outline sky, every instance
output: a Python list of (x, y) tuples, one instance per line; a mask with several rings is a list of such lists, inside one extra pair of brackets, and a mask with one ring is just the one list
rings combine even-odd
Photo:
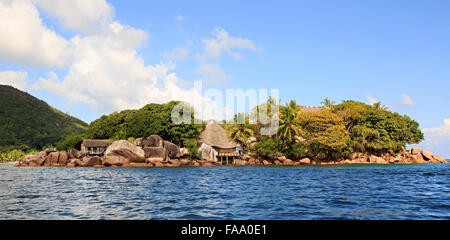
[(195, 101), (212, 109), (217, 109), (217, 102), (192, 88), (194, 81), (201, 81), (204, 89), (217, 89), (225, 93), (226, 89), (278, 89), (282, 103), (295, 99), (299, 105), (316, 106), (326, 97), (338, 102), (351, 99), (368, 103), (380, 102), (393, 111), (408, 115), (419, 122), (426, 138), (420, 146), (450, 159), (450, 54), (450, 1), (416, 1), (325, 1), (217, 1), (197, 0), (187, 1), (51, 0), (0, 0), (0, 84), (11, 85), (42, 99), (57, 108), (89, 123), (104, 114), (131, 108), (136, 109), (150, 102), (161, 103), (172, 100)]

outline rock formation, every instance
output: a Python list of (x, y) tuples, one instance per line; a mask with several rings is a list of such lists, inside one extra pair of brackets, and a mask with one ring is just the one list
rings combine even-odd
[[(193, 159), (189, 158), (189, 151), (185, 148), (180, 148), (176, 145), (168, 141), (164, 141), (159, 135), (152, 135), (147, 138), (138, 138), (133, 143), (123, 140), (115, 141), (108, 147), (103, 156), (89, 156), (75, 149), (68, 151), (57, 151), (54, 149), (47, 149), (34, 155), (29, 155), (25, 157), (23, 161), (17, 163), (15, 166), (22, 166), (37, 167), (41, 166), (58, 167), (64, 166), (69, 167), (139, 167), (166, 167), (189, 166), (209, 166), (222, 165), (216, 161), (214, 148), (203, 143), (199, 149), (202, 159)], [(237, 159), (231, 164), (240, 166), (247, 165), (287, 165), (285, 166), (320, 164), (320, 165), (335, 164), (410, 164), (433, 163), (447, 163), (445, 158), (435, 155), (429, 151), (416, 148), (396, 154), (373, 155), (366, 153), (356, 152), (349, 154), (346, 158), (330, 160), (323, 156), (319, 156), (315, 158), (305, 158), (296, 160), (288, 159), (284, 156), (279, 156), (268, 159), (259, 159), (251, 157), (247, 159)]]

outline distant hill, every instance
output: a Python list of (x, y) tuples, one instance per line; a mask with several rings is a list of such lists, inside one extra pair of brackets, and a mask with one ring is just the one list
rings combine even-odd
[(49, 145), (53, 145), (62, 140), (68, 135), (84, 133), (87, 129), (88, 124), (74, 117), (68, 115), (52, 107), (45, 102), (17, 89), (10, 86), (0, 85), (0, 151), (15, 148), (24, 150), (33, 149), (40, 149)]

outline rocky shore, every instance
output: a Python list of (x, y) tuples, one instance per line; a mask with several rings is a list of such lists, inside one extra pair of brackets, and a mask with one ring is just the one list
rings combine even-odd
[[(29, 155), (25, 157), (23, 161), (17, 162), (14, 166), (21, 167), (37, 167), (41, 166), (62, 167), (166, 167), (189, 166), (210, 166), (223, 165), (219, 162), (189, 158), (188, 150), (184, 148), (180, 148), (176, 145), (168, 141), (163, 140), (160, 136), (152, 135), (145, 139), (139, 138), (133, 143), (123, 140), (113, 142), (102, 155), (95, 156), (86, 154), (75, 149), (68, 151), (57, 151), (54, 149), (47, 149), (34, 155)], [(307, 158), (295, 160), (288, 159), (284, 156), (276, 157), (269, 159), (260, 159), (248, 156), (243, 159), (237, 159), (233, 161), (232, 165), (316, 165), (339, 164), (409, 164), (432, 163), (447, 163), (445, 158), (435, 155), (428, 151), (416, 148), (394, 155), (388, 154), (378, 156), (365, 153), (353, 153), (348, 155), (346, 159), (332, 160), (322, 159), (311, 159)]]

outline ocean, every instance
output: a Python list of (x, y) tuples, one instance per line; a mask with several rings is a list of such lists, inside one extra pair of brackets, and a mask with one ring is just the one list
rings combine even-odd
[(289, 166), (224, 166), (202, 167), (150, 168), (70, 168), (60, 167), (16, 168), (9, 164), (0, 164), (0, 219), (201, 219), (277, 219), (281, 220), (330, 219), (450, 219), (450, 164), (382, 165)]

